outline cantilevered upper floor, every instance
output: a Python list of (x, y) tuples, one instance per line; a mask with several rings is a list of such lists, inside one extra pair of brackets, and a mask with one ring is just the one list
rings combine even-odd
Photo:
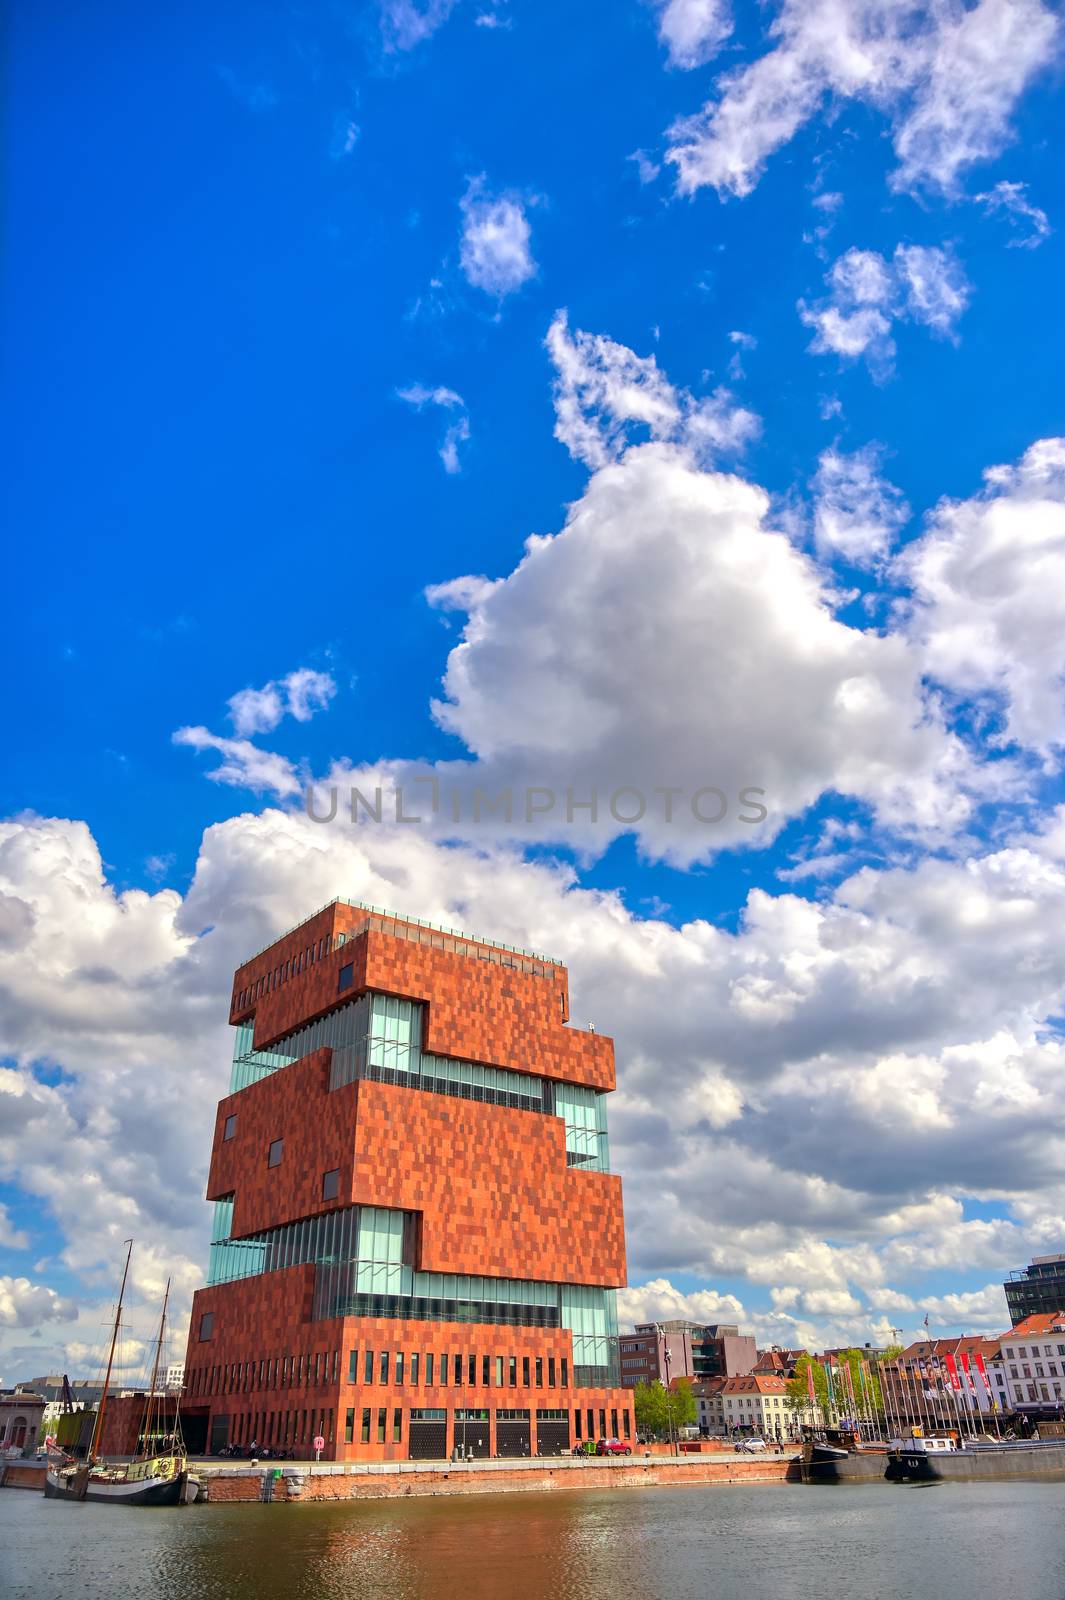
[[(230, 1020), (248, 1031), (246, 1054), (257, 1054), (263, 1063), (303, 1029), (370, 992), (421, 1006), (419, 1048), (429, 1056), (515, 1071), (607, 1092), (615, 1087), (613, 1042), (605, 1035), (568, 1028), (568, 977), (564, 965), (541, 955), (443, 929), (338, 899), (245, 962), (235, 973)], [(323, 1037), (316, 1042), (334, 1047), (338, 1041)]]

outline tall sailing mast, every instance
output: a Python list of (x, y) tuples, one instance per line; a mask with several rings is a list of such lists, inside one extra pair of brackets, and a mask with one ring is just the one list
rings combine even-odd
[[(166, 1315), (171, 1281), (168, 1277), (166, 1284), (147, 1404), (143, 1427), (143, 1448), (146, 1458), (149, 1453), (149, 1443), (151, 1436), (151, 1427), (156, 1411), (156, 1388), (166, 1322)], [(158, 1407), (161, 1417), (164, 1407)]]
[(122, 1307), (129, 1269), (133, 1240), (124, 1241), (127, 1245), (127, 1255), (122, 1277), (111, 1340), (105, 1377), (87, 1459), (90, 1465), (96, 1458), (97, 1447), (101, 1438), (120, 1323)]

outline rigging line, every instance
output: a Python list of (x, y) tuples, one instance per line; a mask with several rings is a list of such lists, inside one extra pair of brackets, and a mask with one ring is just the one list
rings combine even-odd
[(127, 1241), (127, 1255), (124, 1267), (112, 1333), (104, 1382), (90, 1444), (88, 1459), (90, 1464), (95, 1460), (98, 1443), (102, 1439), (103, 1423), (106, 1411), (111, 1376), (119, 1330), (124, 1296), (128, 1275), (133, 1243), (132, 1239)]
[(152, 1424), (156, 1421), (155, 1414), (157, 1409), (156, 1400), (156, 1389), (161, 1354), (166, 1324), (166, 1315), (171, 1280), (167, 1278), (151, 1376), (149, 1384), (147, 1405), (143, 1428), (142, 1441), (145, 1455), (148, 1455)]

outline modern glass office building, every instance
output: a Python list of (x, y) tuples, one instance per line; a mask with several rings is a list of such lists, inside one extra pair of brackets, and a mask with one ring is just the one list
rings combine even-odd
[(1015, 1326), (1031, 1315), (1065, 1311), (1065, 1253), (1035, 1258), (1025, 1269), (1011, 1272), (1004, 1286), (1011, 1322)]
[(186, 1363), (186, 1404), (199, 1415), (208, 1444), (306, 1457), (320, 1437), (328, 1460), (556, 1454), (592, 1437), (635, 1438), (631, 1396), (620, 1383), (615, 1292), (626, 1280), (620, 1179), (610, 1173), (606, 1104), (614, 1083), (613, 1045), (606, 1036), (569, 1029), (567, 972), (550, 958), (337, 900), (243, 965), (235, 975), (231, 1011), (235, 1040), (230, 1092), (219, 1104), (208, 1190), (214, 1213), (207, 1286), (196, 1295)]

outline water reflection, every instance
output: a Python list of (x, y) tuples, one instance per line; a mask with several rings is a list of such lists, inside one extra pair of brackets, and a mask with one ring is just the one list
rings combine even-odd
[(1050, 1483), (810, 1490), (795, 1486), (653, 1489), (267, 1507), (249, 1506), (149, 1511), (47, 1502), (40, 1495), (0, 1490), (0, 1591), (7, 1600), (191, 1600), (479, 1600), (483, 1596), (546, 1600), (799, 1600), (837, 1592), (852, 1600), (968, 1600), (975, 1594), (1061, 1600), (1065, 1550), (1061, 1487)]

